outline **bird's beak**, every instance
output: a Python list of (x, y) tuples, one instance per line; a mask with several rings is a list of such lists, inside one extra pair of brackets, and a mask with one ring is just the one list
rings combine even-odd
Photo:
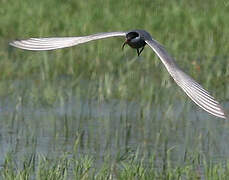
[(125, 46), (128, 42), (127, 40), (123, 43), (122, 47), (122, 51), (123, 50)]

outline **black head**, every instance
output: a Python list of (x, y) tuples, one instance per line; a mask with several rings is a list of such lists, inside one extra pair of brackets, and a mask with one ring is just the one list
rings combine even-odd
[(132, 41), (130, 40), (138, 37), (140, 38), (140, 37), (139, 33), (138, 33), (134, 31), (130, 31), (132, 32), (128, 32), (126, 35), (126, 40), (128, 41)]

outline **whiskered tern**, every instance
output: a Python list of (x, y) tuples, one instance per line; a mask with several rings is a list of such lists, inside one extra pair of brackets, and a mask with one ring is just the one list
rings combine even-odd
[(131, 47), (137, 50), (138, 57), (140, 55), (144, 48), (146, 44), (155, 52), (165, 66), (171, 76), (174, 80), (191, 99), (200, 107), (209, 113), (215, 116), (222, 118), (227, 119), (227, 117), (223, 109), (219, 103), (215, 98), (210, 95), (204, 88), (188, 75), (180, 69), (171, 56), (167, 52), (161, 44), (152, 38), (150, 34), (144, 30), (133, 30), (126, 32), (107, 32), (90, 35), (86, 36), (74, 37), (63, 37), (41, 38), (32, 38), (24, 40), (17, 40), (10, 42), (10, 45), (18, 48), (28, 50), (35, 51), (39, 51), (52, 50), (69, 47), (84, 43), (95, 40), (113, 37), (117, 37), (121, 36), (126, 38), (122, 48), (127, 44)]

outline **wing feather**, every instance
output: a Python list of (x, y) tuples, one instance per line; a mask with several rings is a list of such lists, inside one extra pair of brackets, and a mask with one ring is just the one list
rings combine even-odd
[(152, 39), (147, 39), (146, 42), (155, 52), (158, 56), (174, 80), (191, 99), (200, 107), (209, 113), (215, 116), (222, 118), (227, 119), (227, 117), (223, 109), (219, 103), (220, 102), (216, 101), (214, 97), (209, 94), (209, 92), (204, 89), (204, 88), (188, 75), (181, 70), (170, 55), (167, 53), (163, 46), (159, 44), (156, 40)]
[(21, 49), (36, 51), (52, 50), (69, 47), (84, 43), (95, 40), (107, 38), (111, 37), (124, 36), (127, 34), (124, 32), (108, 32), (106, 33), (100, 33), (87, 36), (75, 37), (62, 37), (42, 38), (32, 38), (24, 40), (19, 40), (13, 41), (9, 43), (10, 45)]

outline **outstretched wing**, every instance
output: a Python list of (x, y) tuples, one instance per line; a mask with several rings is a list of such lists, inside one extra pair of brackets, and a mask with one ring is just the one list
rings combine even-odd
[(32, 38), (24, 40), (16, 40), (9, 43), (12, 46), (22, 49), (36, 51), (52, 50), (57, 49), (69, 47), (84, 43), (94, 40), (107, 38), (111, 37), (124, 36), (127, 34), (124, 32), (106, 32), (104, 33), (100, 33), (87, 36), (75, 37), (63, 37), (43, 38)]
[(147, 39), (145, 42), (152, 48), (159, 57), (166, 68), (175, 81), (190, 98), (200, 107), (209, 113), (218, 117), (227, 119), (223, 109), (217, 101), (199, 84), (193, 79), (185, 73), (178, 67), (173, 59), (166, 51), (163, 46), (159, 44), (156, 40), (152, 39)]

